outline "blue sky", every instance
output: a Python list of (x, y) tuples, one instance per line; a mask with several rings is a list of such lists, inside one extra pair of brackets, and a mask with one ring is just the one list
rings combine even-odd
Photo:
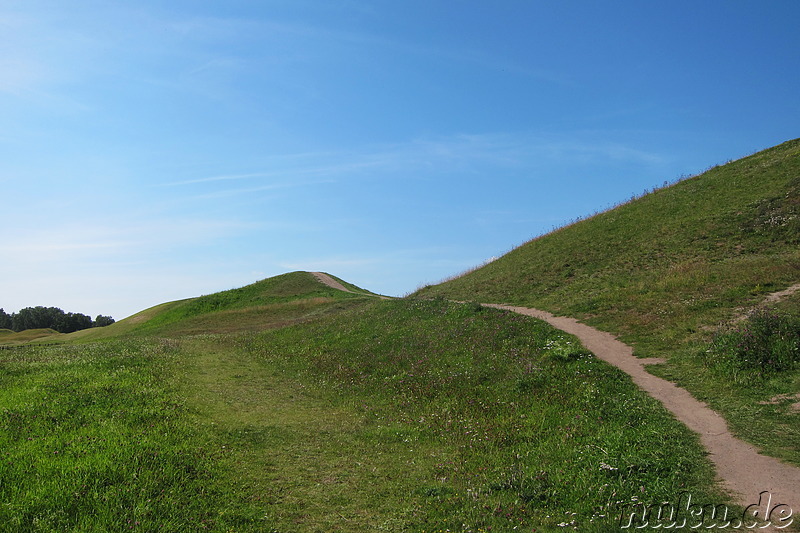
[(0, 1), (0, 306), (9, 312), (37, 304), (119, 319), (161, 302), (224, 290), (292, 270), (323, 270), (380, 293), (401, 295), (482, 262), (571, 219), (611, 205), (653, 186), (800, 136), (800, 1), (542, 2), (526, 1), (180, 1)]

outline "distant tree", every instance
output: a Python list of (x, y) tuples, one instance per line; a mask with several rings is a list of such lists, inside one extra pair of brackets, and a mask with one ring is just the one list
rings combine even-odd
[(112, 324), (116, 321), (110, 316), (97, 315), (97, 316), (92, 324), (92, 327), (104, 327)]
[(12, 316), (6, 313), (3, 308), (0, 308), (0, 329), (12, 329)]
[(59, 320), (66, 314), (60, 308), (36, 306), (24, 308), (12, 315), (12, 329), (15, 331), (22, 331), (27, 329), (50, 328), (54, 329)]
[(69, 333), (90, 328), (92, 325), (92, 321), (89, 316), (79, 313), (67, 313), (57, 319), (54, 325), (50, 327), (61, 333)]
[(79, 313), (66, 313), (59, 308), (38, 306), (25, 308), (16, 313), (8, 315), (0, 308), (0, 328), (4, 327), (18, 332), (29, 329), (49, 328), (62, 333), (69, 333), (101, 325), (105, 326), (115, 322), (110, 316), (98, 315), (97, 320), (93, 321), (90, 316)]

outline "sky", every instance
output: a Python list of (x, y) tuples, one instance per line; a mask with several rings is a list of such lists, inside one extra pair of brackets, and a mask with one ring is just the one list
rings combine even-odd
[(120, 319), (159, 303), (226, 290), (294, 270), (325, 271), (375, 292), (399, 296), (489, 260), (538, 235), (652, 188), (800, 136), (800, 1), (634, 1), (306, 0), (212, 1), (0, 0), (0, 306), (10, 313), (37, 304)]

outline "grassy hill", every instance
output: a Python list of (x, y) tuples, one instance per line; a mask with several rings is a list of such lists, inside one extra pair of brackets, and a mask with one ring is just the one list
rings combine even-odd
[(79, 331), (64, 337), (64, 342), (84, 342), (122, 336), (137, 335), (177, 336), (194, 334), (254, 331), (297, 323), (315, 316), (347, 307), (351, 301), (370, 296), (370, 292), (345, 282), (342, 283), (356, 293), (349, 293), (333, 289), (321, 283), (310, 272), (293, 272), (270, 278), (242, 287), (207, 295), (157, 305), (106, 327)]
[(537, 320), (468, 304), (382, 299), (328, 289), (308, 273), (295, 272), (222, 293), (162, 304), (106, 328), (69, 334), (69, 344), (23, 347), (0, 352), (0, 440), (7, 460), (0, 469), (0, 530), (285, 531), (507, 531), (580, 526), (583, 531), (607, 531), (618, 515), (640, 500), (661, 501), (688, 489), (698, 501), (726, 501), (715, 486), (711, 468), (696, 438), (621, 373), (589, 355), (575, 339)]
[[(668, 357), (669, 364), (653, 370), (682, 384), (723, 412), (738, 433), (777, 455), (800, 464), (800, 421), (788, 402), (761, 405), (777, 395), (800, 393), (800, 375), (797, 371), (767, 372), (768, 368), (752, 368), (747, 371), (729, 372), (713, 359), (712, 341), (735, 319), (763, 302), (766, 295), (800, 282), (800, 140), (793, 140), (651, 193), (610, 210), (532, 240), (482, 268), (414, 294), (418, 297), (433, 297), (524, 305), (582, 319), (587, 323), (616, 334), (634, 346), (637, 355)], [(779, 303), (782, 312), (800, 316), (797, 296)]]
[(19, 345), (28, 343), (37, 340), (42, 341), (46, 338), (48, 343), (53, 339), (60, 339), (65, 335), (49, 328), (40, 328), (36, 329), (30, 329), (17, 332), (6, 329), (0, 329), (0, 345)]
[(668, 343), (690, 329), (733, 316), (740, 309), (756, 304), (763, 295), (800, 281), (800, 140), (795, 140), (707, 172), (529, 242), (474, 272), (416, 293), (420, 296), (435, 296), (536, 306), (560, 313), (587, 318), (624, 334), (638, 334), (648, 329), (648, 341)]

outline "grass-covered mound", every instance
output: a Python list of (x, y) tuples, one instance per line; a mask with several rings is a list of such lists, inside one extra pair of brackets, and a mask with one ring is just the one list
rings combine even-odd
[[(303, 272), (227, 294), (169, 303), (144, 312), (144, 325), (167, 314), (160, 328), (125, 329), (126, 338), (84, 345), (32, 346), (0, 351), (0, 435), (6, 459), (0, 465), (1, 522), (10, 530), (165, 531), (511, 531), (517, 529), (606, 531), (636, 502), (674, 501), (687, 490), (697, 502), (724, 502), (714, 488), (712, 471), (696, 438), (617, 370), (589, 355), (575, 339), (533, 319), (469, 304), (414, 300), (379, 301), (320, 287)], [(319, 299), (327, 302), (295, 321), (263, 320), (258, 329), (155, 339), (147, 332), (180, 332), (204, 317), (223, 322), (230, 312), (257, 315), (269, 304), (284, 310)]]
[(202, 296), (158, 305), (101, 329), (87, 330), (70, 335), (67, 340), (80, 342), (134, 334), (141, 335), (175, 336), (191, 334), (216, 333), (257, 330), (288, 325), (347, 306), (346, 300), (356, 299), (372, 294), (349, 284), (345, 285), (360, 294), (348, 293), (328, 287), (320, 282), (309, 272), (293, 272), (262, 280), (243, 287)]
[[(669, 365), (654, 371), (678, 382), (726, 416), (735, 431), (773, 453), (800, 464), (800, 414), (768, 402), (773, 396), (800, 393), (800, 370), (791, 365), (778, 374), (751, 369), (746, 379), (734, 379), (731, 365), (720, 366), (711, 344), (716, 331), (727, 331), (727, 324), (762, 302), (766, 295), (800, 282), (800, 140), (795, 140), (710, 170), (534, 240), (475, 271), (439, 285), (423, 289), (416, 295), (526, 305), (573, 317), (618, 335), (633, 345), (638, 355), (668, 357)], [(794, 296), (783, 303), (789, 313), (800, 310), (800, 300)]]
[(736, 308), (751, 305), (764, 295), (800, 280), (800, 140), (794, 140), (678, 183), (601, 214), (533, 240), (474, 272), (419, 292), (420, 296), (441, 295), (450, 298), (535, 306), (563, 314), (586, 318), (615, 332), (630, 335), (662, 347), (685, 337), (686, 333), (732, 315)]
[(18, 332), (6, 329), (0, 330), (0, 346), (5, 345), (19, 345), (28, 343), (33, 341), (44, 342), (54, 342), (64, 337), (64, 335), (50, 328), (38, 328), (25, 330)]

